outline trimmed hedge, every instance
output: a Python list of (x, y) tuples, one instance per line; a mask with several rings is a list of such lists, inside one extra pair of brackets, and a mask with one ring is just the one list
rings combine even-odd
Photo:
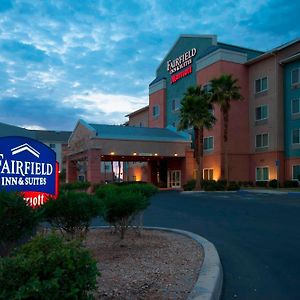
[(23, 246), (9, 257), (0, 259), (0, 299), (6, 300), (13, 299), (42, 299), (46, 300), (71, 299), (93, 299), (91, 292), (96, 288), (96, 277), (100, 274), (97, 269), (96, 261), (91, 256), (87, 250), (80, 246), (79, 242), (65, 242), (62, 237), (53, 234), (44, 236), (38, 236)]
[(116, 185), (118, 184), (109, 184), (101, 186), (96, 192), (96, 195), (99, 199), (102, 204), (103, 208), (103, 213), (102, 215), (105, 221), (116, 228), (116, 230), (120, 231), (120, 235), (121, 239), (124, 239), (126, 231), (131, 224), (134, 219), (138, 214), (146, 209), (150, 204), (150, 199), (152, 195), (157, 192), (157, 188), (152, 185), (148, 184), (139, 184), (133, 183), (135, 184)]
[[(202, 182), (202, 186), (203, 190), (208, 191), (225, 191), (226, 189), (226, 181), (222, 180), (217, 181), (213, 180), (205, 180), (203, 181)], [(191, 191), (195, 189), (195, 185), (196, 181), (194, 180), (189, 180), (184, 186), (183, 184), (183, 189), (186, 191)], [(228, 189), (228, 190), (232, 191), (235, 190), (239, 190), (240, 188), (239, 184), (235, 182), (230, 182)]]
[(275, 179), (271, 180), (269, 182), (269, 187), (273, 188), (277, 188), (278, 186), (278, 181)]
[(1, 191), (0, 194), (0, 255), (7, 255), (11, 250), (19, 244), (26, 241), (35, 230), (40, 220), (40, 215), (37, 210), (34, 209), (27, 205), (23, 198), (21, 194), (13, 192), (9, 192)]
[(88, 230), (91, 220), (102, 213), (102, 209), (101, 204), (97, 198), (88, 194), (84, 192), (66, 191), (62, 191), (59, 195), (57, 199), (50, 199), (43, 205), (41, 209), (44, 220), (50, 223), (54, 227), (60, 229), (61, 233), (66, 233), (68, 237), (74, 238), (79, 236), (84, 237)]
[(299, 186), (298, 181), (290, 180), (288, 180), (284, 182), (284, 187), (287, 188), (295, 188)]

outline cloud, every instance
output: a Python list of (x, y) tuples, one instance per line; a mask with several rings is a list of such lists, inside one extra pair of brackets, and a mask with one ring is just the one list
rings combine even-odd
[(247, 47), (267, 50), (300, 36), (300, 28), (298, 24), (299, 1), (287, 3), (282, 0), (256, 0), (255, 5), (249, 0), (218, 0), (214, 1), (192, 0), (187, 4), (186, 0), (145, 1), (78, 1), (68, 0), (62, 1), (0, 0), (0, 121), (13, 122), (18, 125), (38, 126), (50, 129), (72, 129), (80, 117), (90, 122), (121, 124), (124, 120), (124, 115), (147, 104), (148, 100), (148, 84), (154, 79), (156, 69), (163, 58), (180, 34), (217, 34), (219, 41)]
[(46, 130), (46, 128), (35, 124), (29, 124), (31, 125), (25, 124), (21, 125), (20, 126), (20, 127), (25, 128), (29, 130)]

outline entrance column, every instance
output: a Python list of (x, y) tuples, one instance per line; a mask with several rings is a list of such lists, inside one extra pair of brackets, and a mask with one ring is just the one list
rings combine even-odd
[(185, 153), (185, 158), (182, 163), (182, 184), (184, 184), (193, 179), (193, 175), (195, 167), (194, 152), (193, 150), (186, 150)]
[(68, 157), (67, 156), (66, 163), (66, 182), (69, 183), (76, 182), (77, 180), (77, 161), (72, 160)]
[(87, 181), (91, 183), (92, 185), (95, 184), (101, 183), (101, 150), (99, 149), (90, 149), (89, 151), (88, 149), (87, 162), (88, 160), (87, 167)]

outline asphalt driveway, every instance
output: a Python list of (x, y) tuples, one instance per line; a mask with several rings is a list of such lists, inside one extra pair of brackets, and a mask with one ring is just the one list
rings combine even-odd
[(181, 194), (177, 192), (161, 192), (153, 198), (151, 207), (145, 213), (144, 222), (145, 226), (158, 226), (182, 229), (194, 232), (206, 238), (215, 244), (222, 262), (224, 273), (224, 279), (222, 299), (239, 299), (248, 300), (253, 299), (276, 300), (300, 299), (300, 196), (257, 194), (243, 192), (233, 193), (211, 193)]

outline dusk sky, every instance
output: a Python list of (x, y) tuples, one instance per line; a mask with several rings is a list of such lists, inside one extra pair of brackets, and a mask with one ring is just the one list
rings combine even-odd
[(109, 1), (71, 0), (0, 0), (0, 122), (31, 128), (39, 128), (61, 130), (72, 130), (79, 118), (96, 123), (121, 124), (126, 120), (125, 115), (148, 104), (148, 85), (155, 77), (155, 70), (180, 34), (216, 34), (219, 41), (261, 50), (267, 50), (294, 39), (300, 37), (300, 27), (299, 23), (300, 1), (269, 1), (265, 0), (215, 1), (146, 1), (113, 0)]

